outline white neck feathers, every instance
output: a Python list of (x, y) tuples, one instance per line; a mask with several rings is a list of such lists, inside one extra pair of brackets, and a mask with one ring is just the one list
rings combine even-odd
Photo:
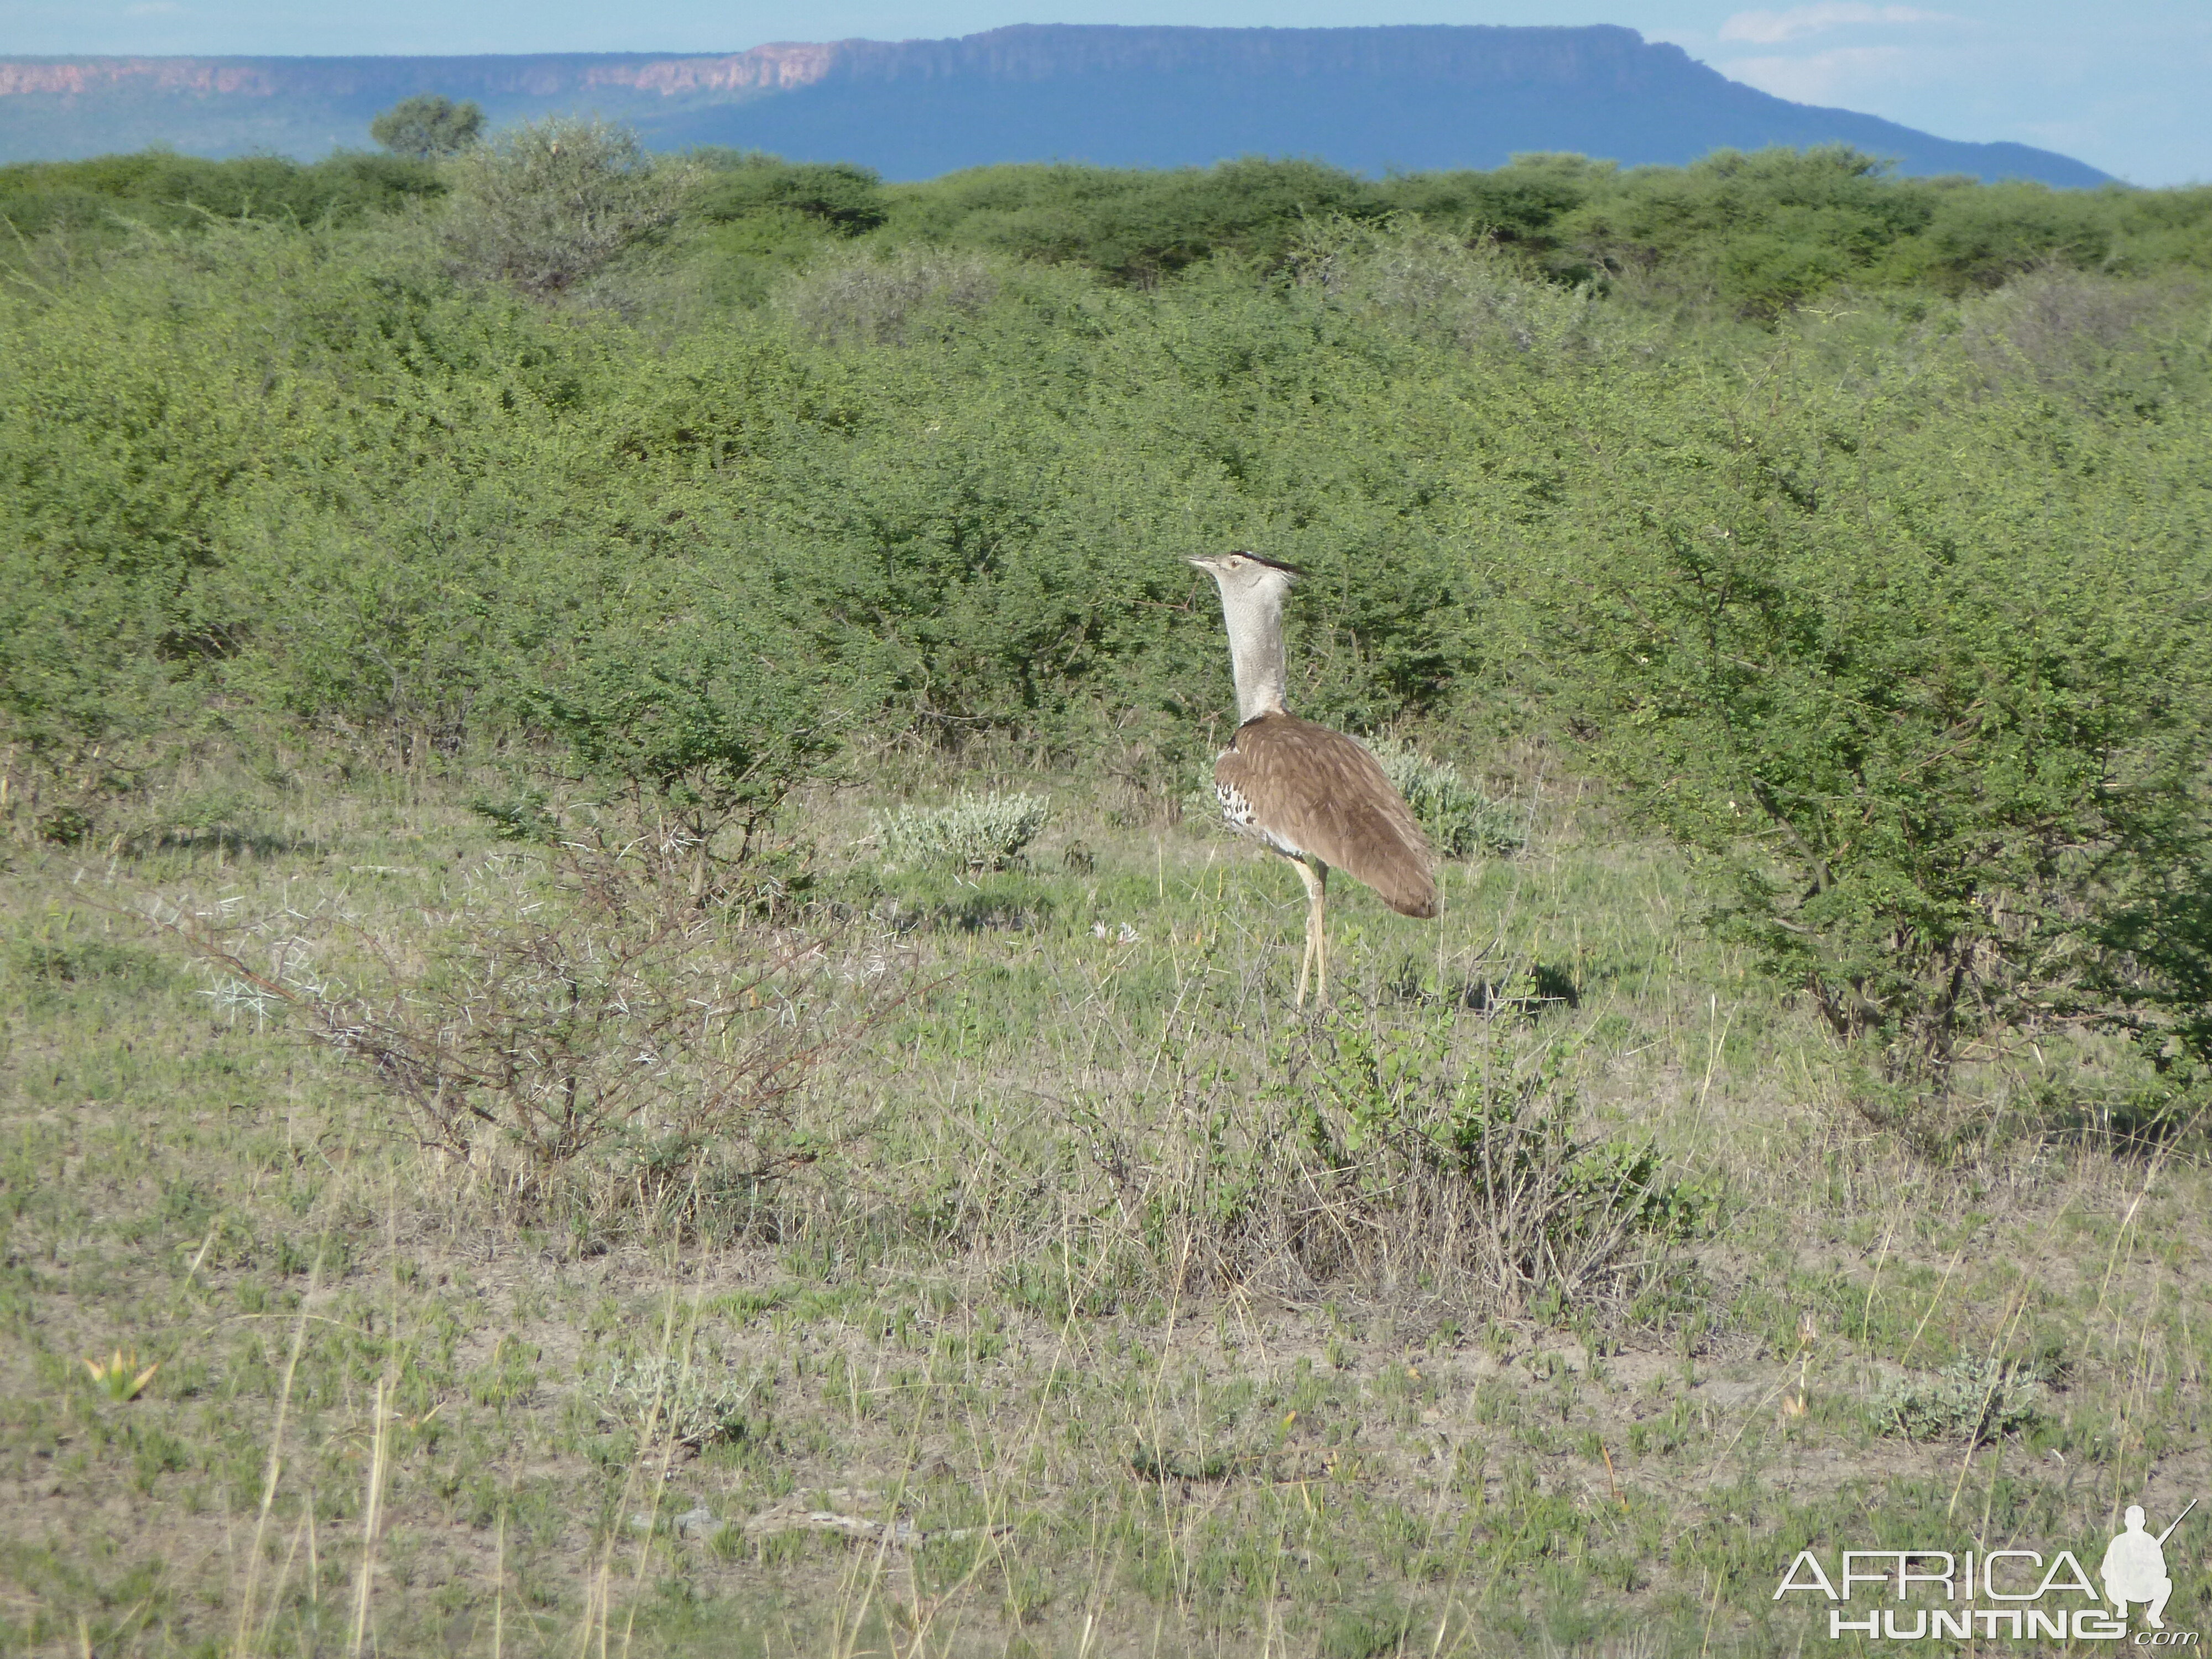
[(1222, 588), (1223, 607), (1231, 648), (1240, 724), (1263, 714), (1285, 713), (1286, 672), (1283, 625), (1283, 599), (1287, 583), (1267, 580), (1232, 593), (1225, 584)]

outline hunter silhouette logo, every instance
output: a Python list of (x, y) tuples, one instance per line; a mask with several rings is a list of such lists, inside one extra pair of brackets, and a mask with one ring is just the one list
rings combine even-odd
[(2126, 1620), (2130, 1602), (2144, 1604), (2144, 1622), (2152, 1630), (2165, 1629), (2162, 1614), (2173, 1588), (2164, 1559), (2163, 1547), (2196, 1504), (2194, 1498), (2164, 1531), (2153, 1538), (2145, 1529), (2145, 1510), (2139, 1505), (2130, 1505), (2124, 1513), (2125, 1530), (2111, 1540), (2099, 1572), (2119, 1619)]
[[(2123, 1642), (2132, 1647), (2197, 1649), (2198, 1632), (2167, 1630), (2163, 1616), (2175, 1588), (2164, 1547), (2195, 1508), (2193, 1498), (2161, 1533), (2149, 1533), (2142, 1505), (2124, 1511), (2124, 1528), (2110, 1540), (2094, 1578), (2073, 1552), (2010, 1547), (1959, 1553), (1927, 1549), (1844, 1550), (1832, 1576), (1815, 1551), (1800, 1551), (1773, 1593), (1774, 1601), (1804, 1593), (1827, 1602), (1829, 1640), (1854, 1636), (1893, 1642), (1978, 1639), (1981, 1643)], [(2130, 1608), (2141, 1608), (2141, 1628), (2130, 1634)]]

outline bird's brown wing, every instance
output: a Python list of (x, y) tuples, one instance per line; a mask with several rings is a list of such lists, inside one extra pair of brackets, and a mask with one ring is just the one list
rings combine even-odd
[(1424, 919), (1437, 915), (1435, 854), (1407, 805), (1368, 750), (1334, 731), (1287, 714), (1270, 713), (1243, 724), (1216, 763), (1216, 786), (1242, 799), (1252, 826), (1281, 846), (1346, 872), (1375, 890), (1395, 910)]

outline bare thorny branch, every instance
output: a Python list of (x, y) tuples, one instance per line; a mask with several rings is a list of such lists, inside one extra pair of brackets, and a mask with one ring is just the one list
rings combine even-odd
[[(770, 925), (697, 890), (696, 847), (684, 834), (659, 828), (623, 842), (592, 834), (551, 848), (540, 880), (518, 866), (502, 886), (480, 872), (456, 909), (405, 931), (330, 914), (280, 918), (288, 932), (268, 972), (246, 958), (256, 926), (173, 908), (146, 919), (264, 1005), (289, 1006), (309, 1037), (367, 1066), (404, 1108), (407, 1131), (417, 1143), (474, 1170), (498, 1170), (513, 1192), (544, 1195), (566, 1174), (617, 1182), (638, 1203), (695, 1205), (702, 1188), (759, 1188), (815, 1156), (793, 1121), (797, 1097), (809, 1077), (917, 993), (909, 961), (847, 927)], [(362, 983), (354, 988), (307, 971), (309, 957), (348, 948)]]

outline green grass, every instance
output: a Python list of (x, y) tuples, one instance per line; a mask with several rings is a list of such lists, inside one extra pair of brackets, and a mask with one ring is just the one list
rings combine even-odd
[[(1051, 790), (1055, 820), (1014, 869), (978, 875), (877, 866), (866, 801), (825, 797), (799, 816), (817, 848), (804, 927), (873, 946), (921, 989), (812, 1076), (795, 1124), (814, 1152), (749, 1210), (686, 1224), (580, 1198), (518, 1209), (487, 1176), (423, 1151), (367, 1067), (307, 1040), (295, 1015), (214, 995), (218, 976), (139, 917), (152, 902), (265, 942), (283, 922), (339, 965), (346, 939), (414, 927), (516, 848), (465, 804), (487, 781), (410, 771), (309, 789), (227, 778), (227, 828), (124, 851), (16, 847), (7, 871), (0, 1142), (0, 1649), (28, 1652), (295, 1654), (362, 1651), (728, 1653), (1778, 1653), (1824, 1639), (1805, 1603), (1771, 1595), (1798, 1548), (2069, 1547), (2092, 1564), (2127, 1502), (2168, 1517), (2207, 1484), (2204, 1172), (2069, 1132), (2049, 1102), (2112, 1087), (2118, 1053), (2051, 1046), (1970, 1067), (1949, 1162), (1933, 1163), (1868, 1122), (1817, 1020), (1703, 935), (1683, 864), (1508, 756), (1491, 782), (1523, 804), (1528, 850), (1449, 869), (1441, 924), (1407, 921), (1347, 883), (1334, 911), (1334, 1023), (1289, 1008), (1304, 900), (1290, 873), (1202, 823), (1128, 823), (1068, 777), (974, 779)], [(1585, 1141), (1655, 1146), (1682, 1224), (1636, 1235), (1645, 1267), (1561, 1299), (1486, 1279), (1475, 1248), (1415, 1224), (1468, 1221), (1443, 1178), (1364, 1152), (1331, 1178), (1302, 1139), (1317, 1121), (1345, 1146), (1422, 1109), (1419, 1079), (1528, 1066), (1572, 1037), (1556, 1085)], [(1905, 1383), (2001, 1362), (2036, 1368), (2036, 1408), (1990, 1441), (1906, 1437), (1881, 1406)], [(123, 1350), (161, 1369), (135, 1401), (111, 1398), (82, 1363)], [(2202, 1574), (2184, 1571), (2168, 1625), (2193, 1629), (2207, 1612)]]

